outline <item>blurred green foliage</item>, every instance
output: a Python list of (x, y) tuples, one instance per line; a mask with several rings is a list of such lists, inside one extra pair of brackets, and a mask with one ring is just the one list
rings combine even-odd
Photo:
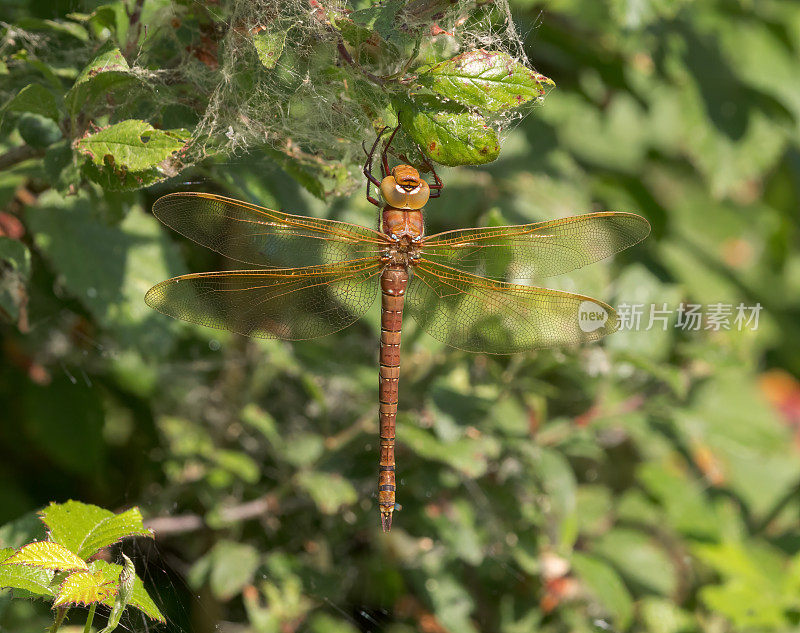
[[(390, 536), (381, 535), (374, 496), (377, 455), (376, 356), (379, 311), (337, 335), (310, 342), (253, 341), (168, 320), (144, 307), (142, 296), (153, 283), (188, 270), (220, 270), (226, 263), (161, 228), (147, 210), (157, 196), (177, 188), (205, 188), (277, 208), (374, 225), (374, 209), (359, 195), (320, 202), (261, 154), (203, 161), (180, 177), (139, 191), (115, 192), (87, 183), (67, 195), (77, 138), (54, 141), (53, 112), (110, 89), (80, 71), (96, 56), (69, 54), (109, 33), (128, 33), (125, 6), (15, 0), (1, 9), (0, 78), (12, 91), (0, 123), (0, 258), (3, 262), (0, 290), (0, 524), (47, 504), (73, 497), (114, 509), (138, 504), (153, 519), (163, 556), (202, 598), (194, 601), (175, 578), (159, 591), (177, 630), (271, 631), (429, 633), (628, 630), (665, 632), (792, 631), (800, 624), (800, 459), (800, 233), (800, 4), (787, 1), (517, 0), (511, 4), (536, 68), (559, 86), (507, 136), (495, 163), (443, 171), (444, 196), (428, 205), (428, 230), (547, 219), (600, 209), (638, 211), (654, 225), (647, 243), (557, 282), (615, 304), (667, 305), (669, 324), (617, 332), (600, 345), (506, 357), (471, 355), (446, 348), (409, 325), (404, 337), (398, 457), (400, 511)], [(758, 328), (675, 328), (680, 303), (762, 306)], [(0, 626), (23, 633), (42, 630), (50, 615), (0, 595)], [(166, 151), (186, 124), (174, 110), (161, 129)], [(112, 62), (120, 90), (136, 87), (126, 56)], [(128, 172), (142, 186), (171, 172), (160, 164)], [(18, 547), (13, 528), (0, 533), (0, 546)], [(146, 0), (143, 7), (157, 23), (159, 2)], [(286, 45), (266, 40), (258, 50), (267, 54)], [(70, 14), (97, 16), (91, 30)], [(363, 28), (388, 28), (364, 19)]]

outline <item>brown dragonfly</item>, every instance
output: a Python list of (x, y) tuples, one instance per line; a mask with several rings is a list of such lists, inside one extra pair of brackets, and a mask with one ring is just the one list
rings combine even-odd
[[(344, 222), (293, 215), (213, 194), (201, 193), (174, 193), (156, 200), (152, 212), (165, 224), (194, 241), (232, 259), (259, 269), (186, 274), (160, 283), (147, 292), (146, 304), (172, 317), (249, 336), (293, 340), (310, 339), (334, 333), (354, 323), (373, 304), (379, 287), (382, 296), (379, 382), (380, 464), (378, 500), (383, 531), (390, 531), (395, 503), (395, 422), (397, 410), (402, 318), (407, 311), (429, 335), (459, 350), (506, 355), (534, 349), (594, 341), (619, 328), (619, 318), (609, 305), (582, 295), (507, 282), (502, 279), (529, 280), (560, 274), (602, 259), (640, 242), (651, 230), (647, 220), (632, 213), (602, 212), (526, 225), (460, 229), (424, 236), (423, 208), (429, 199), (439, 197), (443, 184), (430, 163), (424, 161), (435, 182), (429, 185), (412, 165), (400, 164), (390, 170), (387, 153), (397, 128), (385, 143), (381, 155), (381, 181), (372, 174), (372, 159), (385, 130), (378, 135), (364, 165), (368, 200), (382, 209), (380, 231)], [(371, 185), (378, 187), (384, 203), (371, 196)]]

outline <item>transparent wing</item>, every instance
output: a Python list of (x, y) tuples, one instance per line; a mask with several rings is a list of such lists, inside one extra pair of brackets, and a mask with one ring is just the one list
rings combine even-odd
[(213, 194), (187, 192), (169, 194), (158, 199), (153, 206), (153, 214), (166, 225), (196, 242), (240, 262), (267, 267), (293, 267), (329, 264), (379, 255), (388, 240), (380, 232), (350, 223), (293, 215)]
[(500, 354), (510, 354), (539, 348), (577, 344), (596, 340), (618, 329), (620, 320), (614, 310), (606, 304), (586, 296), (535, 287), (522, 286), (478, 277), (424, 261), (414, 267), (406, 298), (406, 309), (431, 336), (451, 346), (467, 351)]
[(643, 240), (651, 231), (647, 220), (635, 214), (618, 212), (603, 212), (526, 225), (450, 230), (423, 239), (422, 254), (427, 260), (474, 274), (495, 279), (539, 279), (564, 273), (606, 258)]
[(378, 262), (371, 261), (301, 268), (252, 271), (248, 270), (189, 274), (167, 280), (151, 288), (145, 296), (146, 304), (167, 315), (187, 321), (248, 336), (300, 340), (320, 337), (347, 327), (364, 314), (374, 301), (378, 286), (376, 277), (382, 269)]

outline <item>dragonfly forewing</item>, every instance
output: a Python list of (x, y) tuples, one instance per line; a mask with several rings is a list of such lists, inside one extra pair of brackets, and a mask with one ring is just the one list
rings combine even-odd
[(190, 274), (167, 280), (151, 288), (144, 299), (148, 305), (172, 317), (218, 329), (223, 329), (247, 336), (293, 340), (311, 339), (333, 333), (350, 325), (366, 312), (375, 300), (378, 288), (377, 277), (382, 270), (378, 261), (371, 260), (337, 265), (259, 271), (249, 270)]
[(442, 266), (432, 262), (424, 261), (414, 267), (406, 299), (406, 309), (427, 333), (450, 346), (466, 351), (499, 354), (511, 354), (534, 349), (591, 342), (618, 330), (619, 319), (615, 311), (607, 304), (587, 296), (542, 288), (512, 284), (479, 277)]
[(295, 267), (330, 264), (379, 256), (381, 249), (386, 247), (387, 239), (383, 234), (375, 230), (344, 222), (293, 215), (213, 194), (186, 192), (170, 194), (157, 200), (153, 207), (153, 214), (166, 225), (196, 242), (239, 262), (272, 268)]
[(641, 241), (649, 234), (650, 226), (647, 220), (635, 214), (620, 212), (603, 212), (526, 225), (460, 229), (436, 234), (423, 239), (422, 254), (429, 261), (487, 278), (498, 279), (540, 279), (561, 274), (606, 258)]

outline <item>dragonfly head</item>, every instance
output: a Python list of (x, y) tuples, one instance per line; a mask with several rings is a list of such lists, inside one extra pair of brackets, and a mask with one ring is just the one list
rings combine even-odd
[(400, 209), (420, 209), (427, 203), (430, 193), (429, 186), (420, 176), (416, 169), (408, 165), (397, 165), (392, 169), (392, 173), (383, 179), (380, 186), (381, 193), (385, 201), (392, 207)]

